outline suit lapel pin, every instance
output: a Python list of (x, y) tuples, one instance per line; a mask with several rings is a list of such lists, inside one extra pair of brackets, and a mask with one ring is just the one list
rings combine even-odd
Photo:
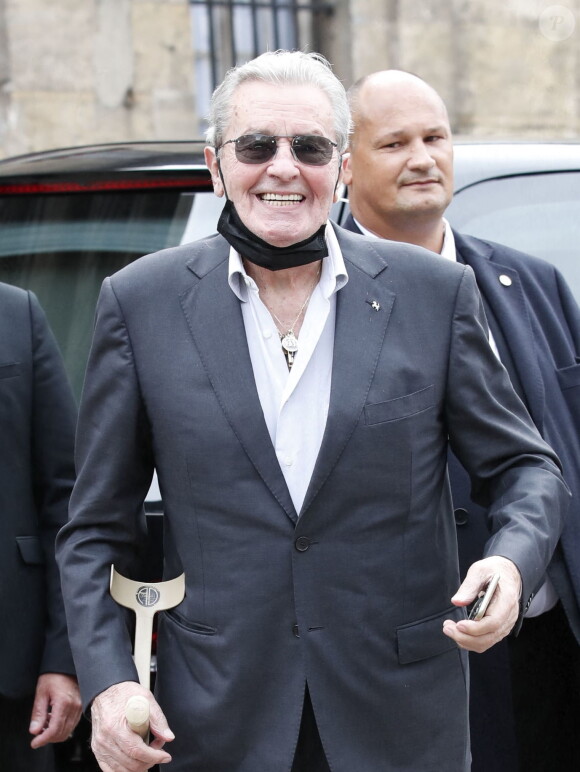
[(512, 279), (508, 275), (502, 274), (500, 275), (499, 276), (499, 280), (502, 285), (506, 287), (508, 287), (512, 285)]
[(374, 300), (368, 300), (365, 302), (369, 303), (369, 304), (374, 311), (379, 311), (380, 309), (380, 305), (378, 301)]

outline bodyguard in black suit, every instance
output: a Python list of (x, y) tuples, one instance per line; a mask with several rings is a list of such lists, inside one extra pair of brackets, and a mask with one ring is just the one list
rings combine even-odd
[[(572, 511), (544, 582), (531, 606), (519, 636), (481, 655), (471, 655), (471, 723), (474, 772), (513, 772), (518, 767), (525, 772), (578, 768), (580, 760), (576, 735), (580, 719), (580, 647), (580, 464), (580, 311), (563, 278), (552, 265), (509, 248), (452, 232), (443, 217), (453, 190), (451, 133), (445, 107), (437, 94), (422, 80), (404, 72), (378, 72), (358, 82), (349, 92), (355, 127), (345, 171), (352, 214), (345, 227), (396, 241), (414, 243), (470, 266), (474, 271), (488, 319), (491, 342), (540, 432), (559, 453), (573, 497)], [(490, 533), (485, 511), (471, 500), (469, 477), (454, 456), (449, 457), (462, 571), (478, 558)]]
[(47, 744), (66, 740), (80, 717), (80, 701), (69, 644), (54, 548), (56, 534), (67, 518), (68, 502), (74, 479), (73, 444), (76, 409), (56, 343), (36, 298), (32, 293), (0, 283), (0, 523), (2, 531), (0, 542), (0, 617), (3, 626), (0, 638), (0, 767), (7, 772), (32, 772), (52, 769), (52, 749)]

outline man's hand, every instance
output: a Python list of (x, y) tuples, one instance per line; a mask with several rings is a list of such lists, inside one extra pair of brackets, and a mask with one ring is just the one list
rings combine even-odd
[[(170, 742), (174, 737), (160, 708), (150, 692), (135, 682), (130, 681), (111, 686), (95, 698), (91, 707), (93, 729), (91, 746), (102, 772), (144, 772), (156, 764), (169, 763), (172, 757), (161, 749), (166, 742)], [(130, 729), (125, 717), (125, 710), (128, 699), (135, 695), (144, 695), (150, 702), (150, 731), (155, 736), (150, 745), (146, 744), (137, 733)]]
[(29, 730), (31, 734), (35, 736), (31, 743), (31, 747), (36, 749), (49, 743), (62, 742), (68, 738), (79, 721), (81, 714), (81, 701), (77, 681), (73, 676), (56, 673), (47, 673), (39, 676), (33, 706)]
[(467, 650), (482, 653), (501, 640), (510, 632), (518, 618), (521, 589), (521, 577), (519, 571), (513, 562), (506, 558), (493, 556), (474, 563), (470, 568), (464, 581), (451, 601), (455, 606), (467, 606), (475, 600), (478, 594), (486, 585), (496, 571), (500, 576), (499, 583), (485, 616), (479, 621), (462, 620), (458, 622), (448, 619), (443, 622), (443, 632), (449, 637), (456, 641), (459, 646)]

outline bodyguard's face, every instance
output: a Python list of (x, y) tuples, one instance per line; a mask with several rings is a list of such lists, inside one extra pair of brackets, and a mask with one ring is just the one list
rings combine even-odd
[[(206, 162), (211, 172), (214, 189), (217, 195), (227, 194), (234, 204), (243, 223), (255, 234), (273, 246), (284, 247), (309, 238), (328, 218), (330, 208), (335, 198), (335, 190), (340, 169), (340, 160), (335, 148), (328, 164), (321, 166), (308, 165), (294, 159), (289, 139), (279, 139), (277, 152), (274, 157), (260, 164), (246, 164), (236, 159), (234, 143), (224, 145), (218, 152), (226, 191), (220, 178), (215, 150), (206, 147)], [(243, 84), (235, 91), (231, 121), (223, 138), (224, 142), (244, 135), (258, 133), (277, 136), (288, 136), (314, 134), (336, 141), (332, 107), (325, 93), (313, 86), (277, 85), (251, 81)]]
[(451, 201), (453, 190), (453, 155), (451, 131), (445, 109), (439, 97), (421, 81), (405, 80), (399, 83), (383, 82), (379, 79), (361, 87), (359, 109), (355, 118), (356, 130), (344, 168), (344, 181), (348, 186), (352, 211), (362, 224), (380, 236), (382, 226), (398, 227), (417, 220), (413, 218), (440, 218)]

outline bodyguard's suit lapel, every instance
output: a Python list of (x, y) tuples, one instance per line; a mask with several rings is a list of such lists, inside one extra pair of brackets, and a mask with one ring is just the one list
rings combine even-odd
[[(462, 235), (453, 231), (458, 253), (473, 270), (485, 304), (491, 309), (490, 324), (493, 333), (494, 316), (500, 328), (497, 334), (502, 335), (509, 349), (516, 370), (525, 393), (528, 408), (536, 426), (542, 432), (545, 401), (544, 385), (536, 351), (530, 344), (534, 336), (518, 272), (495, 261), (493, 247)], [(507, 285), (500, 282), (500, 276), (507, 276), (512, 283)]]
[(186, 266), (199, 280), (180, 295), (180, 301), (194, 342), (206, 372), (222, 408), (232, 429), (266, 485), (290, 518), (296, 523), (297, 515), (275, 453), (265, 421), (255, 382), (239, 300), (229, 287), (227, 277), (228, 247), (220, 236), (199, 247), (199, 252)]
[(336, 465), (360, 418), (375, 371), (396, 294), (387, 288), (385, 283), (374, 280), (389, 267), (383, 256), (373, 249), (371, 241), (354, 237), (342, 230), (336, 229), (339, 242), (345, 261), (349, 278), (347, 285), (337, 293), (337, 299), (331, 392), (327, 423), (321, 447), (301, 513), (302, 517)]

